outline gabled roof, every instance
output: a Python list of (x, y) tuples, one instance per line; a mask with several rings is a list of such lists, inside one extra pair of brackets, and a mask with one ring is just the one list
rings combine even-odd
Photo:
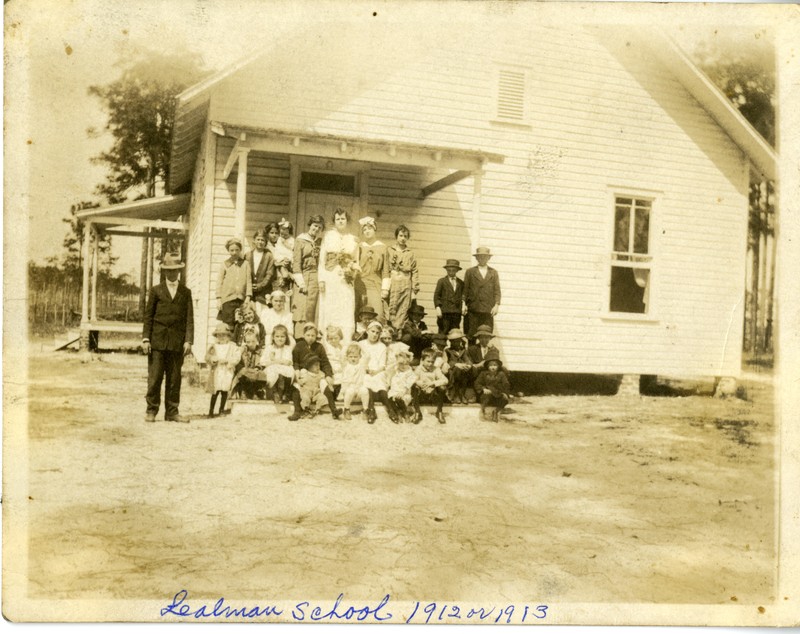
[[(686, 89), (747, 156), (754, 167), (766, 178), (773, 179), (777, 178), (777, 153), (710, 80), (682, 51), (669, 37), (655, 30), (646, 29), (647, 37), (643, 38), (644, 43), (659, 61), (672, 71)], [(210, 97), (213, 89), (225, 80), (269, 53), (277, 46), (273, 41), (269, 46), (243, 58), (221, 71), (194, 85), (178, 95), (172, 144), (170, 183), (170, 191), (177, 191), (190, 181), (207, 116)]]
[(674, 41), (662, 34), (654, 33), (650, 39), (650, 49), (659, 60), (672, 71), (683, 85), (717, 123), (742, 150), (749, 158), (753, 166), (765, 177), (772, 180), (777, 179), (777, 153), (723, 93), (686, 55)]

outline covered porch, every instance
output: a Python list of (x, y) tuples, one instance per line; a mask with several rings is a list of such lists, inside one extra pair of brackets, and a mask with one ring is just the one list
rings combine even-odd
[(413, 196), (420, 208), (433, 195), (468, 178), (472, 180), (470, 195), (468, 228), (470, 248), (475, 248), (480, 240), (480, 217), (482, 176), (487, 163), (503, 163), (502, 155), (471, 149), (438, 146), (378, 139), (349, 137), (329, 134), (237, 126), (212, 121), (210, 130), (218, 137), (217, 178), (229, 185), (235, 177), (235, 187), (229, 187), (233, 204), (233, 234), (247, 238), (259, 220), (258, 208), (262, 202), (269, 206), (270, 186), (279, 185), (253, 163), (260, 157), (284, 157), (288, 171), (288, 182), (281, 184), (286, 197), (282, 215), (294, 223), (296, 233), (304, 232), (307, 215), (330, 211), (319, 197), (326, 195), (337, 205), (336, 197), (353, 199), (352, 209), (356, 218), (371, 214), (374, 207), (391, 206), (391, 201), (384, 205), (379, 200), (382, 193), (371, 176), (373, 171), (411, 170), (420, 175), (419, 183), (407, 184), (414, 189)]
[[(481, 237), (481, 190), (484, 171), (489, 163), (502, 163), (503, 156), (474, 149), (438, 146), (389, 140), (241, 126), (212, 121), (207, 124), (202, 150), (206, 166), (199, 180), (196, 172), (192, 190), (204, 189), (203, 203), (192, 207), (189, 261), (207, 264), (209, 269), (190, 273), (191, 288), (198, 298), (198, 318), (195, 325), (197, 355), (209, 346), (216, 321), (215, 283), (226, 256), (225, 243), (232, 235), (243, 239), (246, 249), (254, 231), (285, 218), (295, 226), (295, 236), (305, 231), (308, 217), (319, 213), (330, 223), (334, 209), (341, 207), (351, 213), (349, 232), (359, 235), (358, 218), (369, 215), (378, 219), (378, 238), (388, 245), (394, 242), (394, 228), (401, 223), (411, 228), (411, 245), (420, 265), (421, 295), (430, 314), (434, 312), (431, 300), (436, 281), (442, 274), (443, 258), (460, 258), (466, 269)], [(175, 166), (188, 177), (192, 153)]]
[(141, 237), (142, 243), (140, 294), (145, 300), (150, 289), (157, 281), (155, 277), (155, 263), (160, 260), (162, 253), (156, 253), (156, 240), (180, 240), (183, 262), (187, 247), (185, 238), (186, 226), (183, 220), (189, 210), (190, 194), (179, 194), (123, 203), (111, 206), (80, 211), (76, 215), (83, 223), (82, 261), (83, 271), (81, 305), (80, 348), (93, 350), (98, 348), (100, 332), (129, 333), (141, 333), (143, 325), (142, 318), (145, 302), (140, 300), (138, 319), (131, 321), (123, 321), (103, 319), (98, 314), (97, 304), (98, 290), (98, 256), (103, 236)]

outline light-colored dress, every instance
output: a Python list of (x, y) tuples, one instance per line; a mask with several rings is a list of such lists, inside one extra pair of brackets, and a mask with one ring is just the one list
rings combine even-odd
[(265, 369), (266, 381), (268, 386), (271, 387), (277, 382), (279, 376), (283, 376), (291, 380), (294, 378), (294, 371), (292, 355), (292, 346), (287, 344), (279, 348), (271, 344), (265, 348), (261, 358), (261, 364)]
[[(362, 362), (366, 371), (364, 378), (364, 385), (370, 390), (377, 392), (388, 389), (388, 385), (386, 375), (386, 365), (388, 348), (380, 341), (375, 342), (374, 344), (365, 339), (357, 343), (362, 348)], [(377, 372), (373, 375), (369, 375), (369, 371)]]
[(264, 325), (266, 341), (271, 341), (273, 330), (276, 325), (282, 325), (286, 327), (289, 337), (288, 343), (293, 346), (294, 342), (293, 333), (294, 328), (291, 310), (285, 307), (283, 311), (279, 313), (269, 306), (263, 310), (261, 316), (261, 323)]
[(355, 292), (353, 284), (345, 279), (345, 272), (341, 265), (343, 259), (349, 260), (356, 269), (358, 265), (358, 243), (353, 235), (340, 233), (335, 229), (326, 233), (321, 243), (319, 263), (319, 282), (325, 282), (325, 292), (320, 294), (318, 324), (320, 331), (324, 332), (327, 326), (332, 325), (340, 327), (343, 334), (343, 341), (350, 341), (355, 323)]
[(391, 380), (391, 384), (388, 393), (389, 398), (401, 399), (406, 405), (410, 404), (412, 400), (411, 389), (417, 380), (417, 375), (412, 367), (408, 367), (403, 371), (396, 371)]
[(206, 355), (206, 362), (210, 367), (207, 385), (207, 392), (213, 394), (219, 391), (230, 391), (234, 376), (234, 371), (241, 358), (241, 348), (231, 341), (226, 343), (215, 343), (210, 346)]
[(357, 309), (359, 310), (365, 305), (371, 306), (377, 314), (376, 319), (383, 323), (385, 318), (385, 311), (389, 308), (382, 298), (382, 291), (389, 291), (390, 281), (389, 261), (387, 255), (387, 245), (376, 239), (372, 244), (362, 241), (360, 245), (359, 263), (361, 272), (355, 284), (357, 295)]
[(323, 343), (327, 356), (333, 372), (333, 385), (340, 385), (342, 380), (342, 371), (345, 360), (345, 355), (346, 351), (344, 346), (334, 347), (325, 340)]
[(346, 362), (342, 370), (341, 383), (341, 391), (343, 398), (345, 408), (349, 408), (354, 399), (360, 399), (364, 408), (368, 407), (369, 401), (369, 396), (368, 389), (364, 386), (365, 371), (363, 360), (356, 364)]

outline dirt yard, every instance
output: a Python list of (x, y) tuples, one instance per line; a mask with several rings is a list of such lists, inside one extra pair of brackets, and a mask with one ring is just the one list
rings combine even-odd
[(206, 420), (207, 397), (200, 387), (184, 386), (182, 413), (196, 418), (189, 424), (143, 422), (146, 360), (133, 354), (107, 354), (88, 361), (75, 353), (36, 354), (30, 360), (29, 593), (32, 598), (166, 600), (185, 587), (195, 596), (256, 598), (307, 597), (332, 600), (342, 590), (352, 597), (379, 597), (386, 593), (399, 600), (528, 600), (560, 602), (753, 603), (772, 600), (774, 585), (774, 429), (771, 388), (767, 382), (744, 382), (748, 400), (686, 397), (533, 396), (515, 401), (499, 424), (480, 422), (475, 407), (448, 408), (448, 424), (439, 426), (428, 412), (422, 424), (395, 426), (382, 416), (373, 427), (358, 420), (338, 423), (327, 416), (291, 424), (285, 414), (243, 415)]

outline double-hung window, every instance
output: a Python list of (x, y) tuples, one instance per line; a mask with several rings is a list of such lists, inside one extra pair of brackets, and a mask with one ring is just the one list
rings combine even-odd
[(651, 227), (653, 199), (623, 195), (616, 195), (614, 205), (614, 219), (613, 246), (611, 256), (610, 287), (608, 310), (613, 313), (649, 314), (652, 260), (651, 243)]

